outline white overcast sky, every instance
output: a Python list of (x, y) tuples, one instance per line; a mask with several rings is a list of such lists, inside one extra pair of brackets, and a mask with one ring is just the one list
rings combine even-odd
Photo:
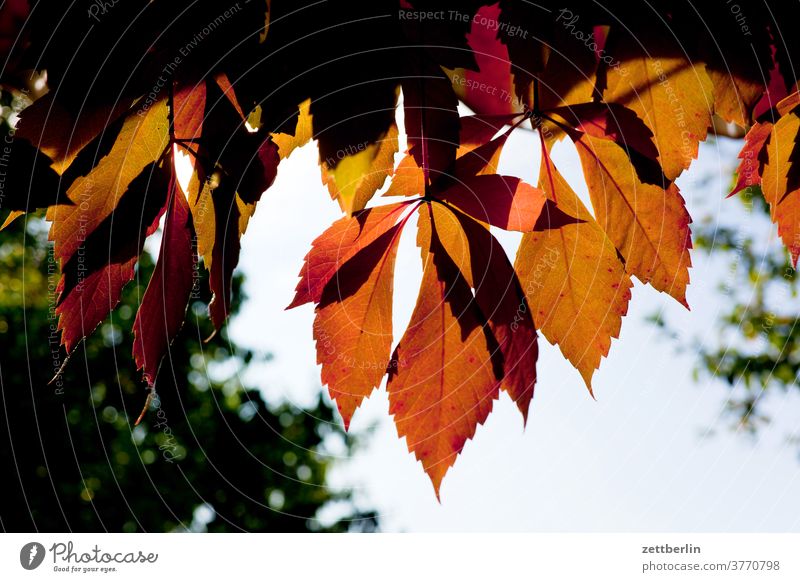
[[(581, 379), (556, 349), (540, 338), (539, 380), (527, 429), (523, 430), (519, 413), (504, 394), (445, 479), (438, 504), (427, 476), (397, 436), (388, 413), (388, 400), (383, 387), (357, 412), (351, 427), (356, 433), (377, 422), (378, 430), (366, 438), (366, 446), (334, 471), (333, 485), (356, 487), (360, 501), (379, 510), (385, 531), (800, 531), (800, 464), (797, 447), (789, 443), (800, 398), (776, 393), (767, 404), (776, 421), (756, 440), (727, 431), (732, 419), (721, 416), (728, 392), (721, 382), (691, 377), (695, 360), (690, 349), (681, 354), (645, 318), (661, 310), (676, 327), (686, 348), (696, 339), (714, 342), (713, 324), (725, 299), (715, 289), (727, 272), (725, 263), (694, 252), (688, 296), (691, 312), (649, 287), (636, 284), (620, 340), (615, 340), (593, 383), (597, 401), (590, 399)], [(303, 258), (313, 239), (341, 215), (321, 183), (316, 165), (316, 146), (311, 143), (282, 163), (276, 184), (266, 193), (243, 241), (241, 267), (246, 275), (247, 302), (231, 326), (232, 338), (241, 344), (274, 354), (274, 361), (250, 369), (245, 379), (275, 403), (285, 398), (300, 405), (311, 404), (320, 387), (312, 334), (313, 308), (309, 305), (288, 311)], [(695, 219), (705, 213), (738, 212), (740, 204), (724, 199), (739, 144), (722, 141), (702, 145), (700, 159), (679, 182)], [(395, 342), (406, 326), (416, 297), (421, 273), (412, 228), (408, 228), (400, 247), (395, 282)], [(539, 166), (536, 134), (517, 130), (505, 149), (500, 171), (535, 182)], [(576, 155), (568, 144), (557, 147), (554, 161), (583, 199), (587, 197)], [(519, 238), (510, 234), (501, 240), (512, 253)], [(756, 221), (741, 220), (742, 229), (757, 229)]]

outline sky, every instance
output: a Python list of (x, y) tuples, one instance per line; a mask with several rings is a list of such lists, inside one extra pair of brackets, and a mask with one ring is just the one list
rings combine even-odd
[[(596, 400), (591, 399), (578, 372), (541, 335), (537, 385), (527, 427), (505, 393), (443, 481), (439, 503), (426, 474), (398, 436), (389, 416), (385, 384), (355, 414), (350, 431), (364, 434), (363, 445), (352, 457), (338, 459), (330, 481), (334, 487), (354, 487), (359, 504), (378, 510), (383, 531), (569, 531), (582, 532), (619, 531), (756, 532), (800, 531), (800, 456), (790, 437), (797, 435), (796, 415), (800, 399), (794, 392), (774, 394), (766, 404), (775, 422), (755, 438), (729, 431), (733, 420), (723, 412), (730, 392), (718, 379), (694, 376), (693, 342), (715, 342), (714, 323), (725, 300), (716, 287), (728, 275), (726, 263), (695, 252), (688, 295), (691, 313), (664, 294), (637, 283), (621, 333), (592, 381)], [(250, 367), (243, 379), (273, 402), (288, 400), (302, 406), (311, 404), (321, 389), (312, 336), (313, 307), (308, 305), (288, 311), (302, 262), (311, 242), (342, 214), (319, 180), (316, 145), (310, 143), (281, 164), (276, 182), (264, 197), (243, 239), (240, 267), (245, 274), (248, 299), (229, 329), (235, 343), (273, 354), (271, 362)], [(692, 215), (733, 216), (745, 233), (762, 227), (744, 215), (736, 201), (724, 201), (739, 144), (722, 139), (701, 145), (700, 159), (678, 181)], [(393, 318), (396, 342), (410, 319), (422, 273), (412, 227), (406, 229), (397, 258)], [(539, 164), (538, 143), (534, 133), (516, 130), (505, 148), (499, 171), (536, 183)], [(588, 200), (576, 154), (569, 144), (557, 145), (554, 162), (580, 196)], [(680, 336), (675, 344), (646, 319), (660, 311)], [(512, 258), (520, 235), (505, 234), (500, 240)], [(757, 233), (779, 243), (771, 229)]]

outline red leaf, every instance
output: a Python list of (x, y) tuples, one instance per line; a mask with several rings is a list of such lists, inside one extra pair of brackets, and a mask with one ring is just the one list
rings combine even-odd
[(135, 263), (142, 251), (145, 238), (157, 228), (159, 219), (165, 209), (168, 186), (164, 170), (151, 165), (138, 177), (130, 183), (114, 212), (104, 220), (97, 227), (86, 239), (71, 258), (63, 263), (62, 274), (58, 287), (59, 298), (56, 313), (59, 317), (58, 327), (62, 332), (62, 343), (69, 354), (79, 341), (93, 331), (119, 302), (123, 286), (133, 279)]
[(194, 85), (188, 83), (182, 84), (176, 83), (173, 95), (173, 106), (174, 132), (176, 140), (197, 140), (201, 137), (206, 105), (206, 83), (202, 81)]
[(183, 324), (187, 305), (193, 289), (197, 259), (192, 242), (193, 230), (188, 203), (173, 178), (170, 196), (170, 206), (167, 212), (158, 260), (140, 305), (134, 324), (134, 338), (133, 355), (138, 369), (142, 369), (145, 379), (150, 386), (154, 385), (160, 365), (171, 343)]
[(744, 189), (753, 186), (761, 185), (762, 158), (766, 145), (772, 131), (773, 124), (769, 122), (763, 122), (754, 124), (746, 136), (744, 145), (738, 156), (741, 161), (737, 169), (737, 181), (735, 186), (728, 196), (732, 196)]
[(500, 228), (525, 232), (533, 230), (545, 204), (547, 198), (542, 191), (524, 182), (518, 178), (492, 174), (471, 177), (443, 192), (439, 198), (457, 207), (474, 218)]
[(296, 288), (295, 298), (287, 309), (293, 308), (310, 302), (319, 303), (325, 287), (341, 266), (358, 252), (377, 239), (395, 224), (403, 211), (407, 208), (408, 201), (364, 210), (350, 217), (345, 217), (337, 221), (312, 243), (312, 248), (305, 257), (305, 262), (299, 275), (301, 279)]

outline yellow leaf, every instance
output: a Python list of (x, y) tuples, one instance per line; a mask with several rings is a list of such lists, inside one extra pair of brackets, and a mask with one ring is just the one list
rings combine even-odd
[[(608, 67), (606, 77), (606, 86), (602, 94), (606, 101), (620, 103), (635, 111), (653, 133), (663, 171), (669, 181), (674, 180), (698, 155), (699, 142), (706, 138), (714, 105), (713, 86), (703, 63), (688, 61), (679, 48), (673, 47), (665, 40), (656, 38), (664, 47), (647, 45), (646, 49), (642, 47), (639, 40), (626, 35), (612, 39), (613, 33), (609, 39), (608, 53), (618, 57), (621, 63), (619, 67)], [(651, 54), (659, 54), (656, 59)]]
[(321, 161), (322, 181), (327, 187), (332, 198), (338, 201), (343, 211), (350, 215), (363, 209), (378, 189), (382, 187), (387, 177), (392, 173), (394, 166), (394, 155), (399, 151), (397, 126), (393, 123), (385, 134), (374, 143), (367, 145), (359, 151), (340, 160), (331, 160), (332, 164), (325, 160)]
[(50, 236), (56, 243), (56, 252), (60, 258), (67, 259), (78, 249), (89, 234), (106, 218), (112, 213), (129, 184), (140, 174), (145, 167), (159, 159), (169, 144), (168, 121), (168, 111), (166, 100), (160, 100), (148, 110), (130, 114), (125, 120), (118, 136), (109, 153), (101, 159), (88, 175), (77, 177), (66, 193), (72, 204), (49, 207), (46, 218), (52, 222)]
[(278, 147), (280, 158), (285, 159), (297, 148), (301, 147), (311, 140), (313, 135), (312, 118), (310, 111), (311, 99), (307, 99), (298, 106), (299, 110), (298, 120), (295, 129), (294, 134), (282, 133), (276, 133), (272, 135), (273, 140)]
[(800, 163), (800, 153), (796, 142), (800, 127), (800, 119), (797, 108), (779, 118), (772, 130), (767, 146), (767, 161), (762, 171), (761, 182), (763, 194), (769, 204), (772, 221), (778, 225), (778, 232), (796, 264), (800, 255), (800, 182), (797, 178), (795, 164)]
[(548, 171), (544, 163), (540, 175), (539, 187), (545, 191), (551, 200), (557, 199), (560, 209), (583, 222), (565, 224), (556, 228), (527, 233), (523, 237), (518, 252), (515, 267), (527, 299), (536, 326), (552, 344), (557, 344), (564, 355), (577, 368), (591, 393), (591, 379), (602, 358), (608, 355), (612, 338), (618, 338), (622, 318), (627, 312), (632, 282), (617, 254), (613, 244), (551, 162)]
[(597, 221), (624, 258), (627, 272), (636, 276), (643, 282), (669, 294), (686, 306), (685, 293), (689, 280), (691, 237), (689, 227), (691, 221), (677, 186), (669, 182), (666, 187), (641, 181), (626, 152), (614, 142), (583, 134), (576, 143)]

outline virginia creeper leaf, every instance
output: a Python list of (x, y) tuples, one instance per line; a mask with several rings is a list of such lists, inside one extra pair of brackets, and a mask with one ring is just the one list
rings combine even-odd
[(537, 334), (528, 305), (516, 274), (504, 250), (487, 228), (457, 210), (434, 203), (431, 208), (438, 238), (449, 256), (469, 285), (474, 291), (477, 304), (488, 323), (497, 345), (496, 349), (502, 354), (502, 389), (506, 390), (526, 420), (536, 381), (536, 364), (538, 356)]
[(690, 219), (677, 186), (673, 183), (662, 185), (644, 183), (640, 181), (624, 150), (613, 142), (582, 134), (576, 143), (597, 221), (624, 258), (627, 272), (637, 276), (641, 281), (669, 294), (686, 306), (685, 293), (689, 280), (691, 238), (689, 227)]
[[(419, 297), (407, 329), (396, 348), (389, 366), (388, 390), (390, 407), (400, 437), (405, 437), (410, 451), (420, 460), (438, 495), (442, 479), (478, 426), (486, 420), (498, 395), (500, 382), (496, 376), (482, 319), (468, 285), (442, 246), (432, 225), (427, 205), (423, 205), (420, 214), (420, 234), (418, 242), (424, 254), (424, 270)], [(426, 232), (431, 234), (427, 241)]]
[(55, 313), (59, 316), (58, 327), (62, 333), (62, 343), (69, 354), (81, 339), (89, 334), (100, 324), (119, 301), (123, 287), (134, 277), (134, 265), (142, 251), (145, 238), (157, 229), (159, 217), (164, 213), (167, 197), (168, 184), (163, 163), (159, 168), (152, 162), (132, 181), (121, 197), (115, 210), (100, 223), (86, 238), (78, 252), (62, 263), (62, 276), (58, 285), (58, 302)]
[(360, 150), (339, 160), (321, 161), (322, 182), (327, 186), (332, 198), (338, 201), (340, 206), (345, 213), (350, 215), (363, 209), (378, 189), (382, 187), (387, 177), (392, 174), (394, 166), (394, 155), (399, 150), (397, 126), (393, 123), (387, 132), (375, 143), (366, 145)]
[(800, 106), (782, 116), (772, 128), (766, 148), (766, 162), (761, 177), (761, 183), (763, 194), (770, 207), (770, 214), (773, 222), (778, 225), (778, 233), (792, 256), (792, 261), (796, 265), (800, 254), (800, 172), (800, 151), (797, 141), (800, 130)]
[(542, 191), (524, 182), (518, 178), (492, 174), (473, 176), (439, 194), (439, 197), (477, 219), (507, 230), (513, 230), (525, 232), (533, 229), (547, 200)]
[(578, 369), (591, 393), (591, 379), (602, 358), (608, 355), (612, 338), (618, 338), (622, 317), (626, 314), (631, 295), (632, 282), (617, 254), (617, 250), (568, 184), (551, 162), (542, 165), (538, 186), (552, 199), (557, 198), (560, 208), (581, 221), (537, 230), (524, 235), (518, 251), (515, 265), (537, 326), (551, 343), (558, 345), (564, 356)]
[(193, 231), (188, 203), (173, 177), (170, 188), (170, 199), (165, 221), (158, 260), (142, 299), (133, 327), (134, 333), (133, 356), (138, 368), (142, 370), (145, 379), (150, 386), (154, 385), (162, 361), (184, 321), (186, 310), (195, 282), (195, 271), (197, 260), (192, 243)]
[(392, 298), (394, 265), (403, 222), (393, 226), (346, 261), (326, 285), (316, 311), (314, 334), (317, 350), (317, 363), (322, 365), (322, 383), (327, 385), (347, 428), (354, 413), (362, 401), (380, 384), (390, 360), (392, 340)]
[(407, 206), (406, 202), (367, 209), (352, 216), (339, 219), (312, 243), (312, 248), (306, 255), (304, 264), (299, 275), (301, 279), (297, 286), (294, 299), (287, 309), (310, 302), (319, 303), (325, 287), (342, 265), (362, 249), (371, 244), (393, 226), (394, 226)]
[[(609, 34), (607, 51), (621, 61), (620, 67), (606, 67), (603, 96), (606, 101), (623, 104), (634, 111), (653, 132), (664, 174), (670, 180), (674, 180), (697, 157), (699, 142), (704, 140), (710, 125), (714, 99), (712, 85), (703, 63), (689, 61), (680, 47), (667, 34), (650, 33), (648, 45), (643, 46), (639, 39), (628, 33), (618, 30)], [(650, 58), (651, 52), (659, 55), (657, 59)]]
[(450, 83), (438, 67), (428, 63), (420, 66), (412, 78), (404, 80), (402, 85), (404, 101), (405, 126), (410, 154), (422, 170), (425, 180), (429, 184), (447, 171), (455, 159), (459, 136), (459, 116), (457, 110), (458, 101)]
[(142, 115), (129, 114), (116, 141), (107, 155), (101, 159), (88, 175), (77, 178), (66, 193), (72, 205), (62, 205), (51, 207), (46, 216), (52, 223), (50, 238), (55, 241), (55, 252), (59, 258), (68, 259), (74, 254), (88, 235), (113, 212), (132, 180), (141, 174), (144, 168), (158, 160), (164, 152), (169, 141), (167, 103), (163, 100), (156, 103)]

